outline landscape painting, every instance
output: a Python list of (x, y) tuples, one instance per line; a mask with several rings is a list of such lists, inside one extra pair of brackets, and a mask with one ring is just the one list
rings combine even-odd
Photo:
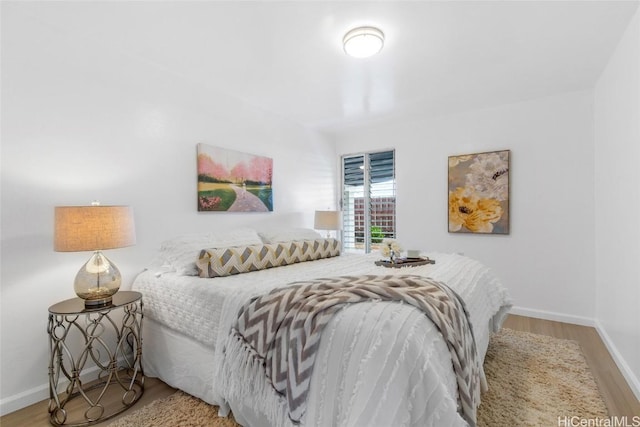
[(233, 150), (211, 146), (204, 144), (197, 144), (198, 200), (198, 211), (255, 212), (273, 212), (272, 180), (273, 162), (271, 158), (249, 154)]
[(448, 157), (448, 231), (454, 233), (503, 234), (509, 234), (509, 184), (510, 150), (452, 156)]

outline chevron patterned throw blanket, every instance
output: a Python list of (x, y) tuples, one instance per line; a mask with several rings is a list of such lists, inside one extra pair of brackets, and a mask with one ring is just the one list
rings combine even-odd
[(346, 304), (370, 301), (400, 301), (422, 310), (440, 331), (451, 353), (453, 368), (457, 378), (459, 411), (463, 417), (471, 426), (475, 426), (476, 412), (480, 397), (480, 367), (473, 334), (464, 302), (446, 285), (424, 277), (412, 275), (384, 276), (367, 275), (363, 276), (346, 276), (293, 283), (289, 286), (275, 289), (268, 294), (254, 298), (242, 307), (235, 327), (230, 338), (241, 346), (247, 362), (262, 367), (273, 388), (287, 400), (289, 418), (295, 423), (300, 422), (305, 412), (309, 385), (317, 350), (323, 329), (334, 313)]

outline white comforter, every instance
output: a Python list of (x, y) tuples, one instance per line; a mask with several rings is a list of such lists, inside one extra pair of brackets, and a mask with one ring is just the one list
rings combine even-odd
[[(467, 425), (456, 410), (457, 388), (448, 350), (439, 333), (429, 319), (416, 309), (399, 303), (374, 302), (350, 305), (333, 318), (324, 331), (312, 377), (307, 412), (303, 421), (305, 425), (331, 426), (462, 426)], [(242, 304), (253, 296), (293, 281), (341, 275), (380, 274), (418, 274), (448, 283), (465, 301), (470, 314), (480, 356), (484, 358), (491, 330), (497, 330), (510, 305), (506, 290), (484, 265), (456, 254), (428, 254), (437, 264), (411, 268), (389, 269), (372, 264), (380, 255), (349, 255), (222, 278), (206, 279), (163, 273), (153, 268), (138, 276), (133, 288), (144, 293), (145, 316), (215, 349), (211, 367), (217, 370), (213, 402), (220, 405), (222, 410), (230, 406), (238, 420), (245, 425), (282, 425), (288, 422), (284, 400), (274, 393), (271, 398), (255, 401), (254, 396), (242, 393), (242, 372), (225, 373), (222, 346)]]

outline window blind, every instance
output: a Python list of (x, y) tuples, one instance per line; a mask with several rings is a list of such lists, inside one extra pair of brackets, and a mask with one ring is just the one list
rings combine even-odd
[(377, 247), (383, 238), (395, 238), (396, 233), (395, 218), (395, 207), (396, 193), (394, 151), (389, 151), (368, 153), (346, 156), (342, 157), (342, 167), (343, 197), (342, 201), (343, 219), (343, 243), (346, 251), (369, 252)]

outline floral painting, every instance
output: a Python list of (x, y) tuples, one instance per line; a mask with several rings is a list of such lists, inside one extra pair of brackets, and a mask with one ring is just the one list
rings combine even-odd
[(466, 155), (450, 156), (448, 160), (448, 226), (449, 232), (464, 233), (509, 234), (509, 182), (510, 150), (499, 151)]
[(198, 211), (256, 212), (262, 212), (273, 211), (272, 182), (273, 160), (269, 158), (203, 144), (197, 144), (197, 164), (198, 182), (197, 186), (198, 200)]

